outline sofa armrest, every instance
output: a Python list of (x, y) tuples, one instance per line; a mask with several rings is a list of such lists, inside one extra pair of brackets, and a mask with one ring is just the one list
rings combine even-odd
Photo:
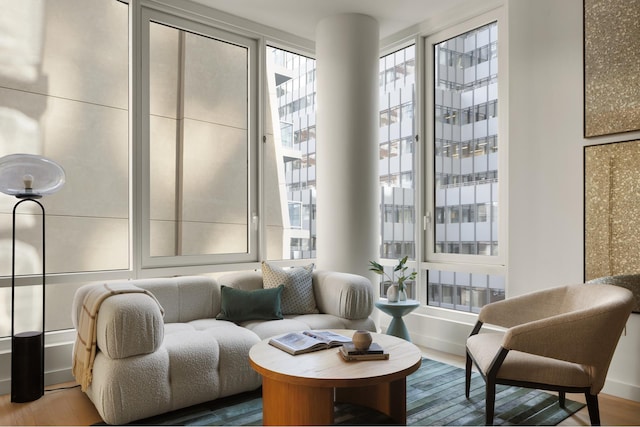
[(147, 294), (139, 293), (116, 295), (107, 298), (102, 304), (98, 315), (97, 330), (97, 346), (107, 356), (112, 359), (118, 359), (155, 352), (162, 344), (164, 337), (164, 325), (163, 316), (156, 301)]
[[(164, 321), (160, 306), (154, 298), (144, 293), (128, 293), (109, 296), (102, 302), (97, 313), (96, 332), (97, 348), (108, 357), (112, 359), (118, 359), (155, 352), (162, 344), (164, 337)], [(97, 284), (80, 287), (74, 297), (72, 312), (73, 325), (77, 328), (79, 315), (86, 294), (94, 286), (101, 286)]]
[(321, 313), (330, 314), (340, 317), (353, 320), (366, 318), (373, 312), (373, 286), (367, 278), (358, 275), (346, 273), (319, 270), (313, 272), (313, 287), (317, 306)]

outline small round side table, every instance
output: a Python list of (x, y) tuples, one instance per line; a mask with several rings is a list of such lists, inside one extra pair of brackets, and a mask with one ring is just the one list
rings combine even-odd
[(416, 300), (409, 300), (394, 302), (389, 302), (386, 298), (382, 298), (375, 302), (375, 306), (382, 311), (393, 317), (387, 329), (386, 334), (395, 336), (411, 342), (410, 335), (402, 317), (419, 307), (420, 303)]

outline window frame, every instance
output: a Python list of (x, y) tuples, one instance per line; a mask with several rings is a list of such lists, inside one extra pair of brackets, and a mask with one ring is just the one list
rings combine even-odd
[[(424, 152), (423, 165), (424, 177), (422, 181), (424, 186), (423, 192), (424, 196), (423, 205), (424, 210), (422, 240), (422, 269), (445, 267), (450, 271), (453, 265), (475, 266), (473, 271), (505, 274), (508, 249), (508, 161), (508, 77), (507, 56), (508, 48), (504, 13), (502, 8), (474, 17), (424, 37), (422, 52), (424, 56), (424, 65), (422, 114), (424, 126), (422, 134), (425, 135), (423, 147)], [(439, 253), (435, 251), (435, 227), (436, 221), (435, 190), (435, 119), (437, 113), (434, 100), (435, 96), (434, 82), (435, 76), (435, 62), (434, 45), (494, 22), (497, 22), (499, 38), (497, 47), (498, 51), (498, 118), (498, 133), (500, 140), (500, 147), (498, 154), (499, 183), (498, 188), (498, 218), (497, 222), (499, 249), (499, 255), (478, 255)]]
[[(131, 127), (133, 135), (131, 139), (135, 158), (134, 172), (138, 171), (134, 179), (132, 193), (136, 211), (133, 218), (137, 223), (137, 233), (132, 239), (138, 256), (134, 257), (135, 269), (139, 271), (169, 267), (213, 266), (223, 264), (258, 262), (260, 252), (259, 225), (260, 209), (258, 192), (259, 160), (259, 137), (261, 124), (258, 120), (261, 84), (259, 79), (260, 63), (262, 59), (260, 40), (237, 32), (189, 19), (174, 13), (169, 13), (142, 5), (139, 10), (136, 35), (132, 35), (132, 49), (137, 48), (140, 61), (131, 63), (132, 72), (131, 84), (133, 89), (131, 93), (132, 113)], [(165, 256), (151, 256), (150, 251), (150, 178), (150, 63), (150, 22), (156, 23), (246, 48), (248, 56), (247, 101), (247, 174), (247, 253), (212, 254)]]

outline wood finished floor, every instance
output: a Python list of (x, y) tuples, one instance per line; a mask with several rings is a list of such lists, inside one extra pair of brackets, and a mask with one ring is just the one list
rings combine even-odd
[[(81, 390), (72, 382), (49, 387), (48, 390), (58, 389), (54, 391), (47, 391), (43, 397), (35, 401), (27, 403), (11, 403), (9, 395), (0, 396), (0, 426), (89, 426), (102, 420), (91, 402)], [(602, 394), (599, 398), (602, 425), (631, 425), (640, 426), (640, 403)], [(432, 359), (458, 366), (463, 367), (464, 362), (462, 357), (430, 350), (422, 348), (424, 355)], [(560, 425), (565, 426), (590, 426), (588, 414), (586, 408), (563, 421)], [(581, 395), (568, 394), (567, 398), (579, 401), (584, 401)], [(74, 387), (65, 389), (60, 387)]]

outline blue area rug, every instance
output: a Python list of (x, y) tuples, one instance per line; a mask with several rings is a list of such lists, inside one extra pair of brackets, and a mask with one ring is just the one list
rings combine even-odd
[[(485, 387), (483, 380), (475, 371), (472, 378), (470, 399), (464, 397), (464, 370), (450, 365), (423, 358), (422, 366), (407, 378), (407, 425), (425, 426), (464, 425), (484, 425)], [(262, 424), (262, 409), (261, 390), (251, 392), (216, 400), (134, 422), (133, 425), (220, 425), (229, 426)], [(497, 386), (494, 425), (556, 425), (586, 405), (567, 399), (565, 408), (560, 408), (557, 396), (540, 391), (508, 386)], [(385, 415), (371, 409), (349, 404), (336, 404), (335, 423), (343, 425), (377, 425), (389, 423), (390, 419)]]

